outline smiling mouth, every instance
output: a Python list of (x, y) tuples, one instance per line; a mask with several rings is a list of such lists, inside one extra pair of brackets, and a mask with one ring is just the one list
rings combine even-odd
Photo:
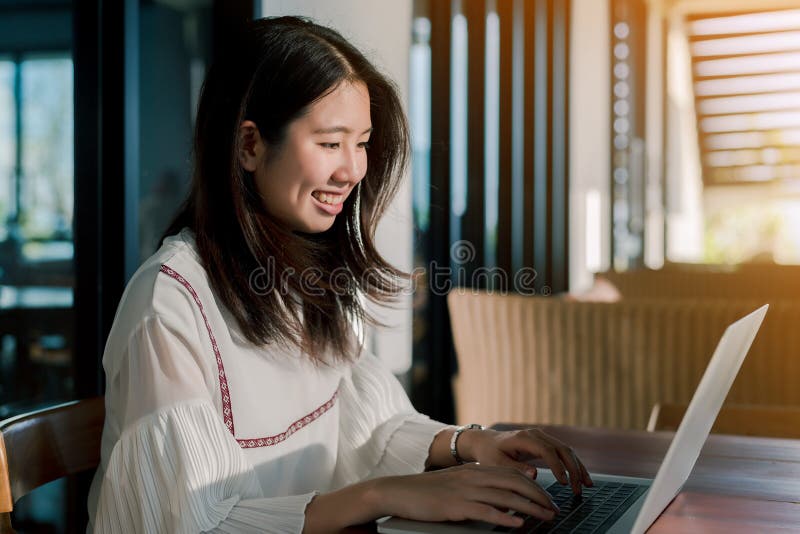
[(345, 195), (341, 194), (325, 193), (317, 191), (312, 192), (312, 196), (319, 201), (325, 204), (332, 205), (337, 205), (342, 203), (345, 199)]

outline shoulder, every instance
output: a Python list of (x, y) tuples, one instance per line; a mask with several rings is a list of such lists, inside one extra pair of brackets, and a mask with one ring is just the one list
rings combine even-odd
[(198, 317), (202, 320), (198, 294), (204, 294), (209, 291), (207, 276), (198, 256), (190, 233), (186, 229), (179, 234), (168, 237), (158, 251), (144, 262), (130, 279), (120, 301), (109, 337), (108, 345), (128, 343), (126, 339), (150, 318), (155, 316), (179, 330), (195, 330)]

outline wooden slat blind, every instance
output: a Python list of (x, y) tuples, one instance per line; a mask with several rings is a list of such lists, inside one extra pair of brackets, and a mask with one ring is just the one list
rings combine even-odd
[(689, 39), (704, 182), (709, 185), (768, 182), (800, 179), (800, 9), (786, 9), (777, 11), (758, 11), (697, 14), (688, 16), (686, 26)]

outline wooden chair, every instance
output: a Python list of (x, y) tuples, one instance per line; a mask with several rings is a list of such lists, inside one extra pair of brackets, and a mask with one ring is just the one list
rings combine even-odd
[[(725, 405), (721, 410), (711, 431), (712, 433), (769, 437), (800, 439), (800, 406), (739, 405)], [(665, 404), (656, 404), (653, 408), (647, 430), (652, 431), (666, 430), (671, 431), (676, 431), (687, 409), (687, 404)]]
[[(731, 323), (763, 305), (763, 301), (667, 299), (623, 299), (618, 302), (575, 302), (562, 298), (491, 293), (486, 291), (454, 289), (447, 296), (453, 339), (458, 360), (458, 373), (453, 382), (457, 423), (504, 422), (543, 424), (559, 424), (645, 430), (653, 405), (660, 402), (689, 403), (722, 334)], [(730, 404), (800, 406), (800, 368), (797, 364), (800, 346), (800, 303), (783, 301), (772, 306), (727, 397)]]
[(36, 488), (54, 480), (95, 468), (100, 462), (101, 438), (105, 413), (103, 396), (71, 402), (17, 416), (0, 422), (0, 534), (14, 533), (10, 518), (14, 503)]

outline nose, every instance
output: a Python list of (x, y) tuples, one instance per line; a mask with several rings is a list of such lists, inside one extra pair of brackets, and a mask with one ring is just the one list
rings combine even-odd
[(354, 147), (353, 149), (341, 151), (341, 160), (332, 177), (335, 181), (344, 183), (348, 182), (354, 185), (358, 183), (365, 175), (367, 162), (366, 153), (362, 150)]

